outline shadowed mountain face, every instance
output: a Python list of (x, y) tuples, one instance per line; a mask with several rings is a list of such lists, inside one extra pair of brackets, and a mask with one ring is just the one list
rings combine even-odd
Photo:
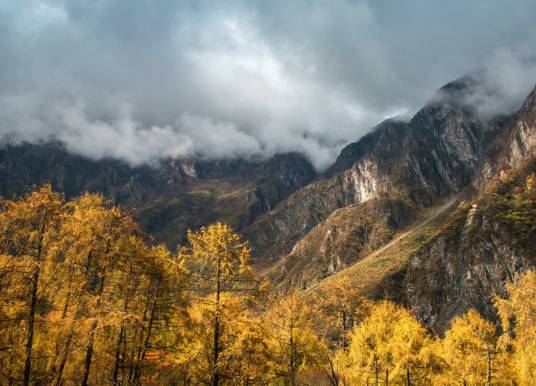
[[(468, 102), (477, 82), (470, 78), (462, 78), (441, 88), (431, 100), (407, 122), (391, 119), (381, 123), (360, 140), (345, 147), (333, 165), (319, 176), (303, 156), (293, 153), (277, 155), (268, 160), (168, 160), (154, 167), (132, 167), (115, 160), (96, 161), (69, 154), (58, 144), (6, 146), (0, 150), (0, 192), (5, 198), (20, 195), (30, 186), (51, 182), (54, 188), (71, 197), (85, 191), (100, 192), (132, 210), (147, 232), (172, 248), (184, 239), (185, 232), (215, 221), (226, 221), (250, 241), (255, 265), (260, 273), (270, 278), (275, 286), (293, 286), (328, 289), (342, 277), (367, 296), (393, 299), (407, 304), (419, 318), (438, 331), (443, 330), (451, 317), (474, 307), (491, 316), (492, 312), (489, 294), (502, 291), (504, 282), (535, 262), (534, 249), (521, 242), (505, 226), (517, 226), (496, 220), (516, 202), (497, 206), (498, 196), (513, 197), (530, 174), (536, 141), (536, 91), (529, 96), (518, 114), (512, 117), (481, 118)], [(464, 200), (455, 211), (457, 196), (463, 196)], [(501, 178), (518, 181), (515, 185)]]
[(94, 161), (67, 153), (59, 143), (38, 145), (7, 146), (0, 150), (0, 193), (5, 197), (19, 196), (32, 186), (50, 182), (56, 190), (63, 191), (69, 198), (86, 191), (99, 192), (114, 199), (117, 204), (132, 208), (141, 225), (158, 241), (165, 242), (173, 249), (179, 241), (183, 241), (186, 229), (199, 227), (214, 221), (226, 221), (238, 230), (250, 223), (260, 214), (270, 209), (298, 188), (312, 181), (316, 174), (310, 163), (301, 155), (293, 153), (278, 155), (268, 160), (249, 161), (243, 160), (202, 161), (184, 160), (169, 160), (154, 167), (130, 167), (126, 164), (115, 160)]

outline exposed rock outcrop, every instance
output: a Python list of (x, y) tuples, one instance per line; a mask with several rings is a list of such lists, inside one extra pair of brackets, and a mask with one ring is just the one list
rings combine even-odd
[(316, 226), (302, 239), (296, 243), (291, 252), (275, 264), (267, 274), (272, 282), (284, 285), (291, 284), (301, 287), (307, 287), (323, 278), (346, 268), (363, 256), (377, 249), (389, 241), (398, 229), (408, 224), (414, 217), (416, 210), (410, 201), (402, 196), (394, 194), (383, 194), (376, 198), (360, 204), (352, 204), (334, 211), (327, 219)]
[(437, 332), (444, 331), (453, 317), (474, 308), (492, 320), (496, 316), (492, 300), (494, 294), (505, 295), (505, 284), (516, 280), (520, 273), (528, 268), (536, 266), (536, 250), (534, 243), (536, 232), (536, 191), (526, 183), (536, 169), (536, 161), (531, 161), (520, 170), (513, 171), (487, 184), (485, 190), (470, 203), (463, 203), (439, 228), (438, 233), (427, 242), (411, 258), (402, 286), (404, 300), (416, 316)]
[(460, 206), (443, 228), (441, 232), (412, 257), (404, 285), (406, 301), (417, 316), (437, 331), (443, 331), (452, 317), (473, 307), (492, 319), (495, 315), (491, 297), (494, 293), (503, 294), (505, 283), (516, 279), (520, 272), (536, 265), (536, 194), (533, 184), (536, 167), (536, 87), (526, 100), (518, 114), (506, 124), (498, 134), (474, 183), (479, 189), (478, 194), (469, 197), (471, 203)]

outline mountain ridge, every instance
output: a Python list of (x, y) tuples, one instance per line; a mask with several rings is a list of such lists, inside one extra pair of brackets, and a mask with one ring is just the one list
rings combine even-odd
[[(0, 192), (5, 198), (20, 195), (30, 186), (50, 182), (69, 197), (85, 191), (98, 191), (132, 210), (146, 232), (173, 248), (184, 239), (185, 232), (218, 220), (228, 222), (250, 242), (254, 267), (259, 274), (269, 278), (275, 287), (326, 288), (339, 277), (344, 277), (372, 298), (389, 298), (407, 305), (421, 321), (436, 331), (444, 330), (453, 316), (473, 306), (489, 317), (493, 317), (488, 295), (503, 288), (505, 272), (517, 272), (536, 263), (530, 249), (520, 261), (510, 243), (515, 241), (512, 235), (493, 230), (502, 225), (491, 220), (479, 209), (494, 186), (509, 197), (512, 191), (501, 187), (514, 173), (522, 173), (518, 180), (529, 177), (536, 144), (536, 89), (532, 91), (517, 114), (510, 116), (480, 117), (470, 97), (479, 83), (466, 77), (444, 85), (408, 122), (390, 118), (378, 124), (371, 132), (342, 150), (333, 165), (321, 174), (316, 172), (309, 161), (297, 153), (278, 154), (267, 160), (166, 160), (158, 167), (132, 167), (115, 160), (93, 161), (67, 153), (60, 144), (5, 146), (0, 150)], [(497, 242), (512, 268), (507, 268), (498, 255), (488, 252), (494, 258), (489, 263), (494, 271), (487, 276), (481, 252), (489, 250), (490, 238)], [(455, 262), (464, 254), (480, 284), (465, 278), (468, 271)], [(464, 229), (467, 223), (472, 231), (451, 234), (452, 229)], [(372, 273), (369, 278), (363, 277), (359, 270)], [(450, 304), (452, 309), (446, 310), (439, 304)], [(490, 233), (480, 235), (478, 226)], [(475, 297), (467, 296), (465, 291), (474, 291)], [(461, 203), (451, 207), (454, 197)]]
[(38, 145), (24, 144), (18, 146), (6, 145), (0, 149), (0, 195), (9, 198), (22, 195), (30, 186), (51, 183), (54, 189), (62, 192), (69, 198), (85, 192), (99, 192), (112, 199), (115, 203), (132, 209), (143, 227), (160, 242), (165, 242), (174, 249), (178, 242), (184, 240), (185, 229), (198, 227), (223, 218), (238, 230), (261, 213), (268, 210), (295, 190), (317, 178), (312, 164), (298, 153), (279, 154), (267, 160), (245, 160), (237, 159), (213, 161), (191, 160), (167, 160), (156, 166), (132, 167), (121, 161), (110, 159), (96, 161), (68, 153), (60, 143), (46, 143)]

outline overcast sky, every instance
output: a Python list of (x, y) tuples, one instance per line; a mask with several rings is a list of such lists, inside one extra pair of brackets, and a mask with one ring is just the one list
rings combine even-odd
[(183, 0), (0, 0), (0, 135), (3, 142), (37, 142), (53, 139), (63, 141), (69, 150), (92, 158), (115, 157), (133, 164), (149, 163), (164, 157), (221, 157), (265, 155), (294, 150), (303, 151), (320, 170), (328, 165), (343, 145), (355, 141), (386, 116), (413, 114), (442, 84), (476, 70), (487, 69), (487, 80), (501, 90), (502, 100), (492, 108), (514, 110), (536, 82), (536, 1), (532, 0), (372, 0), (368, 1), (304, 0), (215, 1)]

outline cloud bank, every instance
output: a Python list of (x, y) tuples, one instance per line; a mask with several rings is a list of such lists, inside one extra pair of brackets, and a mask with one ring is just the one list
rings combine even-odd
[(105, 0), (85, 1), (71, 0), (0, 0), (0, 138), (12, 143), (60, 140), (70, 151), (96, 159), (107, 157), (119, 158), (133, 165), (156, 162), (165, 157), (199, 157), (208, 158), (266, 156), (285, 151), (303, 151), (319, 170), (331, 164), (342, 146), (359, 138), (377, 122), (389, 116), (414, 113), (440, 85), (472, 71), (485, 70), (488, 86), (496, 91), (493, 98), (481, 98), (478, 102), (484, 114), (514, 111), (536, 81), (536, 2), (529, 0), (506, 2), (484, 0), (464, 1), (349, 1), (305, 0), (301, 1)]

